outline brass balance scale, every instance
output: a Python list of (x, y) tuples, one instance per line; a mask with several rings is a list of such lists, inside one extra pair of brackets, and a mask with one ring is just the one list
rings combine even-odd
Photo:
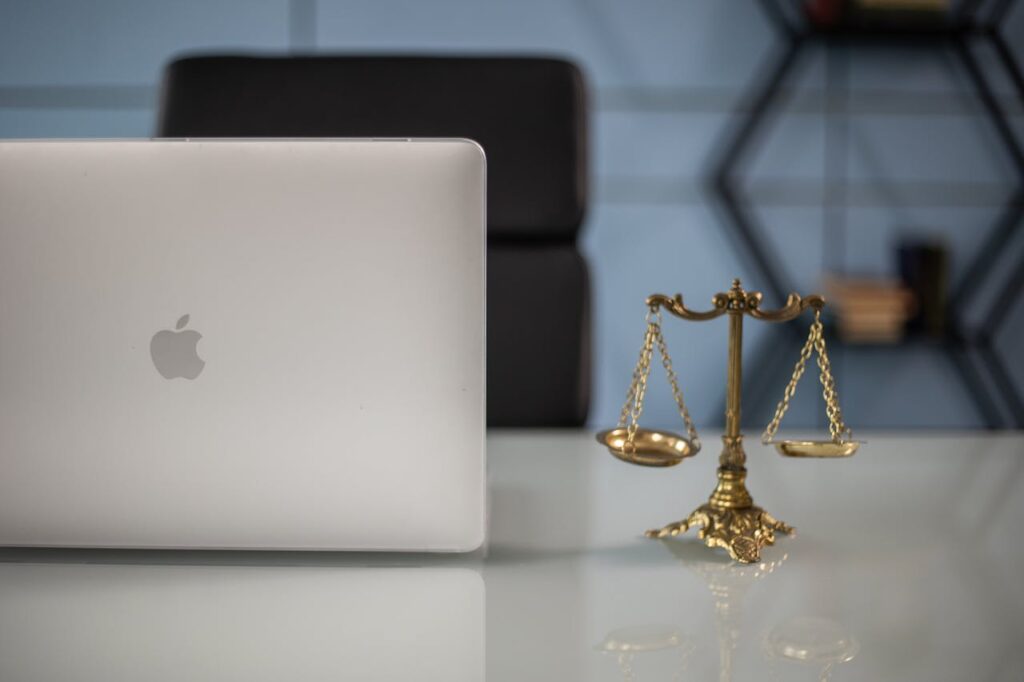
[[(822, 296), (790, 294), (784, 307), (774, 310), (761, 309), (762, 293), (745, 291), (737, 278), (728, 292), (714, 294), (712, 310), (700, 312), (687, 309), (679, 293), (673, 298), (660, 294), (649, 295), (644, 341), (617, 427), (596, 435), (615, 457), (632, 464), (654, 467), (671, 467), (700, 451), (701, 443), (687, 408), (662, 333), (662, 309), (687, 321), (708, 321), (728, 314), (729, 324), (726, 422), (717, 485), (708, 502), (695, 509), (686, 519), (646, 532), (647, 537), (662, 538), (679, 535), (693, 526), (700, 526), (699, 536), (708, 547), (724, 547), (734, 560), (745, 563), (758, 562), (762, 546), (774, 544), (776, 531), (791, 535), (795, 530), (755, 505), (746, 487), (745, 455), (740, 427), (743, 316), (770, 322), (789, 322), (811, 308), (814, 315), (809, 334), (775, 414), (762, 435), (762, 444), (773, 445), (783, 456), (839, 458), (854, 455), (860, 444), (843, 421), (825, 345), (821, 315), (825, 302)], [(831, 438), (827, 440), (775, 440), (775, 436), (809, 360), (816, 353)], [(657, 348), (687, 435), (639, 427), (655, 346)]]

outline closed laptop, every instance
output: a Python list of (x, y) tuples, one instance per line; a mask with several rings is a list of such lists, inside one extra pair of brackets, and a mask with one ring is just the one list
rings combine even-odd
[(484, 340), (485, 162), (481, 148), (467, 140), (186, 140), (178, 141), (0, 141), (0, 546), (465, 551), (480, 546), (484, 533)]

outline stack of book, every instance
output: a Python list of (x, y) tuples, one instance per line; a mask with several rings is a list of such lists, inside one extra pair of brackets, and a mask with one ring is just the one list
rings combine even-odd
[(831, 276), (826, 278), (824, 287), (829, 305), (836, 317), (839, 337), (845, 342), (856, 343), (890, 344), (899, 342), (903, 337), (907, 321), (915, 311), (914, 295), (897, 280), (880, 278), (858, 278)]

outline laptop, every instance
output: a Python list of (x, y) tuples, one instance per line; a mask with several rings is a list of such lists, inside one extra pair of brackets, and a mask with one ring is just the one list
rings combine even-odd
[(462, 552), (474, 550), (483, 542), (485, 521), (484, 411), (485, 161), (481, 148), (469, 140), (316, 140), (0, 141), (0, 546), (26, 546)]

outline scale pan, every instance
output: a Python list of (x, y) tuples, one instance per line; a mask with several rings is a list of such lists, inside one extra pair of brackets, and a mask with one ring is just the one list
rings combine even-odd
[(628, 463), (644, 466), (657, 467), (667, 467), (677, 465), (685, 458), (697, 454), (691, 442), (683, 436), (667, 431), (661, 431), (639, 428), (635, 431), (634, 448), (627, 451), (625, 447), (628, 429), (621, 427), (597, 433), (597, 440), (608, 448), (612, 455)]
[(860, 441), (846, 441), (838, 443), (830, 440), (826, 441), (806, 441), (788, 440), (775, 443), (775, 447), (780, 454), (791, 457), (806, 457), (835, 458), (852, 456), (859, 449)]

